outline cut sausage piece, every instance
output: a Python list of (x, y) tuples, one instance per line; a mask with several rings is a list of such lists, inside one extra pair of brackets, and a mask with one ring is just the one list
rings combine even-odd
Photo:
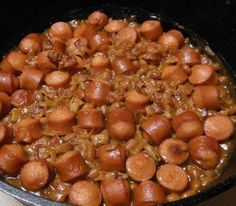
[(127, 57), (115, 57), (115, 58), (112, 62), (112, 68), (115, 72), (117, 75), (122, 74), (132, 74), (136, 72), (136, 68), (132, 63)]
[(200, 59), (200, 55), (198, 51), (197, 53), (197, 51), (193, 49), (188, 48), (177, 52), (176, 55), (179, 63), (182, 64), (186, 64), (190, 66), (192, 66), (196, 64), (200, 64), (201, 60)]
[(46, 186), (49, 182), (53, 180), (54, 176), (54, 172), (52, 167), (46, 160), (40, 159), (36, 159), (38, 160), (33, 160), (24, 165), (22, 169), (21, 168), (20, 179), (22, 184), (24, 188), (30, 191), (37, 191), (41, 189)]
[(193, 94), (192, 93), (192, 98), (194, 103), (197, 107), (214, 110), (219, 110), (220, 108), (220, 96), (219, 91), (217, 87), (212, 85), (207, 85), (205, 86), (199, 86), (195, 87)]
[(98, 150), (97, 154), (99, 162), (101, 169), (109, 171), (117, 170), (118, 171), (124, 171), (125, 169), (125, 151), (123, 147), (117, 144), (115, 144), (109, 143), (111, 144), (104, 145), (98, 148)]
[(113, 138), (116, 138), (122, 140), (128, 140), (134, 137), (136, 128), (135, 127), (134, 117), (131, 111), (126, 108), (119, 108), (112, 111), (108, 114), (108, 131), (109, 135)]
[(86, 91), (86, 97), (87, 101), (93, 103), (97, 105), (102, 105), (108, 103), (107, 98), (108, 95), (110, 91), (110, 86), (107, 84), (99, 82), (91, 82), (87, 84)]
[(161, 79), (166, 80), (175, 84), (176, 85), (182, 84), (183, 83), (187, 81), (188, 77), (184, 70), (181, 67), (174, 65), (170, 66), (168, 66), (164, 67), (164, 68), (162, 72)]
[(0, 64), (1, 71), (6, 72), (12, 73), (16, 73), (16, 71), (12, 65), (10, 64), (7, 57), (4, 57), (2, 60), (2, 62)]
[(171, 133), (171, 126), (169, 120), (164, 117), (160, 115), (154, 115), (151, 117), (143, 122), (141, 126), (143, 130), (143, 133), (144, 137), (148, 139), (149, 141), (158, 145), (165, 139), (169, 137)]
[(16, 107), (22, 107), (31, 105), (33, 103), (33, 99), (32, 92), (31, 90), (19, 89), (20, 90), (16, 90), (11, 96), (11, 104)]
[(44, 74), (48, 73), (48, 72), (56, 69), (56, 65), (51, 62), (48, 57), (48, 51), (44, 51), (40, 52), (37, 56), (37, 65), (40, 70), (43, 71)]
[(138, 112), (138, 111), (143, 109), (144, 107), (148, 105), (149, 101), (149, 97), (146, 95), (144, 95), (135, 90), (131, 90), (126, 93), (126, 107), (130, 110), (134, 112)]
[(13, 126), (13, 131), (17, 142), (31, 143), (36, 140), (42, 137), (42, 128), (39, 120), (34, 118), (29, 117), (25, 117), (27, 118), (21, 120), (15, 124)]
[(163, 141), (160, 145), (159, 150), (159, 152), (163, 160), (167, 163), (178, 165), (181, 165), (186, 162), (189, 156), (188, 145), (184, 142), (181, 140), (170, 138), (172, 139), (167, 139)]
[(174, 51), (180, 49), (184, 42), (184, 37), (182, 33), (180, 31), (176, 30), (171, 30), (160, 36), (158, 42), (162, 47), (165, 52)]
[(98, 133), (103, 129), (105, 125), (104, 124), (104, 119), (103, 114), (101, 110), (93, 109), (83, 109), (85, 110), (81, 110), (77, 113), (78, 121), (78, 127), (84, 129), (86, 129), (92, 131), (92, 133)]
[(144, 22), (143, 22), (140, 28), (140, 32), (143, 37), (149, 40), (154, 41), (158, 39), (162, 35), (163, 31), (162, 25), (161, 25), (160, 21), (154, 20), (148, 20)]
[(85, 38), (81, 37), (77, 37), (75, 38), (69, 39), (66, 43), (66, 51), (70, 54), (74, 55), (78, 55), (82, 57), (83, 57), (89, 53), (87, 53), (88, 47), (87, 49), (88, 44), (88, 40)]
[(126, 206), (130, 206), (130, 192), (131, 194), (129, 183), (128, 184), (127, 180), (121, 179), (106, 179), (101, 182), (101, 190), (103, 198), (105, 202), (108, 206), (120, 206), (118, 205)]
[(89, 40), (89, 44), (91, 48), (94, 51), (92, 52), (102, 51), (106, 50), (108, 47), (110, 43), (110, 40), (108, 35), (106, 35), (108, 34), (104, 32), (100, 32), (98, 33), (91, 38)]
[(45, 84), (46, 82), (47, 86), (54, 88), (54, 89), (65, 88), (69, 86), (70, 78), (70, 76), (68, 72), (58, 71), (54, 71), (51, 73), (46, 75), (45, 80)]
[(167, 202), (166, 198), (166, 194), (164, 188), (158, 184), (152, 181), (148, 180), (144, 181), (134, 188), (134, 205), (137, 206), (152, 206), (161, 205)]
[(104, 55), (100, 53), (97, 54), (99, 55), (96, 55), (92, 58), (91, 63), (92, 68), (94, 69), (101, 70), (105, 69), (110, 68), (110, 62), (109, 58), (108, 58)]
[(44, 51), (53, 50), (57, 52), (62, 53), (65, 51), (65, 43), (60, 39), (56, 37), (52, 37), (52, 38), (47, 39), (43, 41), (42, 46), (42, 48)]
[(88, 23), (96, 26), (100, 28), (102, 28), (107, 24), (108, 20), (108, 16), (104, 13), (99, 11), (94, 11), (96, 12), (91, 13), (88, 17), (87, 21)]
[(156, 176), (159, 183), (165, 188), (171, 191), (177, 192), (181, 192), (187, 188), (189, 181), (188, 176), (185, 170), (184, 170), (179, 166), (172, 164), (164, 164), (166, 165), (162, 165), (157, 171)]
[(21, 168), (27, 163), (28, 159), (27, 155), (22, 146), (13, 144), (5, 144), (7, 145), (3, 145), (0, 149), (0, 167), (3, 171), (9, 175), (14, 176), (15, 176), (19, 173)]
[(115, 33), (118, 32), (126, 26), (126, 25), (123, 21), (117, 20), (113, 20), (109, 22), (104, 28), (104, 30), (111, 33)]
[(79, 206), (99, 206), (102, 200), (102, 197), (101, 192), (98, 186), (94, 183), (90, 181), (79, 181), (72, 185), (69, 195), (69, 202), (74, 205)]
[(87, 39), (88, 40), (90, 40), (96, 33), (95, 27), (93, 25), (85, 23), (78, 25), (75, 29), (74, 28), (73, 37), (83, 37)]
[(214, 69), (211, 67), (207, 65), (197, 64), (199, 65), (195, 65), (191, 68), (192, 72), (191, 77), (190, 75), (189, 80), (192, 84), (197, 85), (203, 85), (207, 84), (207, 83), (214, 73)]
[(70, 182), (75, 180), (81, 177), (83, 177), (89, 172), (89, 168), (82, 157), (79, 152), (75, 151), (69, 151), (58, 157), (54, 165), (61, 180), (61, 181), (66, 182)]
[(11, 108), (11, 101), (9, 96), (4, 92), (0, 92), (0, 116), (8, 114)]
[(56, 37), (62, 40), (62, 41), (66, 41), (72, 38), (72, 30), (69, 24), (64, 22), (57, 22), (53, 24), (49, 30), (50, 34), (54, 37)]
[(214, 138), (206, 136), (198, 136), (200, 137), (196, 137), (190, 140), (189, 144), (190, 154), (193, 161), (196, 164), (203, 169), (208, 170), (208, 169), (212, 169), (216, 167), (219, 161), (219, 153), (220, 155), (219, 145), (217, 141)]
[(21, 53), (15, 52), (17, 51), (13, 51), (9, 53), (7, 57), (9, 64), (16, 70), (21, 72), (23, 71), (26, 64), (26, 55), (25, 55)]
[(27, 53), (31, 53), (36, 54), (40, 52), (41, 50), (41, 38), (40, 34), (35, 33), (31, 33), (29, 34), (22, 39), (19, 44), (19, 48), (22, 52)]
[(64, 135), (68, 133), (73, 131), (73, 126), (75, 123), (75, 114), (68, 109), (64, 107), (60, 108), (58, 108), (54, 111), (49, 114), (48, 117), (48, 129), (58, 135)]
[(142, 181), (150, 179), (155, 175), (156, 167), (155, 162), (151, 157), (146, 154), (142, 153), (139, 153), (129, 157), (126, 162), (126, 169), (128, 174), (133, 180), (138, 181)]
[(19, 78), (20, 86), (20, 88), (25, 89), (34, 90), (38, 89), (42, 80), (43, 76), (43, 72), (40, 70), (33, 68), (26, 68), (22, 73)]
[(6, 144), (10, 144), (13, 140), (13, 134), (10, 128), (6, 126), (1, 123), (0, 124), (0, 145)]
[(132, 28), (128, 27), (124, 27), (123, 29), (119, 30), (120, 31), (116, 34), (118, 35), (116, 36), (118, 41), (123, 43), (127, 43), (134, 44), (138, 39), (138, 34), (136, 30)]
[(11, 95), (15, 90), (19, 88), (19, 82), (15, 75), (11, 73), (7, 72), (0, 71), (0, 91), (3, 92), (8, 93), (6, 94)]
[(218, 141), (223, 141), (229, 138), (233, 134), (234, 130), (234, 124), (230, 118), (230, 117), (223, 115), (218, 114), (213, 116), (208, 117), (204, 124), (204, 130), (206, 135), (212, 137)]

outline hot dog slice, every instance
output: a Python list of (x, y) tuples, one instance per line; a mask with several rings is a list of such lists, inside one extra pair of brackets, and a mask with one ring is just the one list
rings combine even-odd
[(132, 74), (136, 72), (136, 68), (135, 67), (130, 60), (126, 57), (115, 57), (115, 58), (112, 62), (112, 68), (115, 72), (117, 75), (122, 74)]
[(117, 20), (113, 20), (109, 22), (104, 28), (104, 30), (111, 33), (115, 33), (118, 32), (126, 26), (126, 25), (123, 21)]
[(13, 51), (9, 53), (7, 57), (7, 59), (9, 63), (14, 69), (14, 70), (22, 72), (23, 71), (26, 64), (26, 55), (23, 54), (15, 51)]
[(127, 43), (134, 44), (138, 39), (138, 34), (136, 30), (132, 28), (128, 27), (125, 27), (120, 30), (119, 31), (117, 34), (117, 36), (116, 36), (118, 41), (123, 43)]
[(41, 50), (41, 38), (40, 34), (35, 33), (31, 33), (29, 34), (22, 39), (19, 44), (19, 48), (22, 52), (27, 53), (31, 53), (36, 54), (40, 52)]
[(85, 23), (79, 25), (74, 29), (73, 36), (74, 37), (83, 37), (87, 39), (88, 40), (89, 40), (96, 34), (96, 30), (94, 26), (94, 25), (89, 24)]
[(54, 71), (51, 73), (46, 75), (45, 79), (45, 83), (49, 86), (55, 88), (53, 89), (65, 88), (69, 86), (70, 78), (70, 76), (68, 72), (58, 71)]
[(100, 28), (102, 28), (107, 24), (108, 20), (108, 16), (104, 13), (99, 11), (94, 11), (96, 12), (91, 13), (88, 17), (87, 21), (88, 23), (96, 26)]
[(89, 39), (89, 44), (91, 48), (94, 52), (99, 51), (103, 51), (107, 49), (110, 43), (110, 41), (109, 37), (106, 32), (99, 32)]
[(1, 123), (0, 124), (0, 145), (6, 144), (10, 144), (13, 140), (13, 134), (10, 128), (6, 126)]
[(66, 41), (70, 39), (71, 37), (72, 39), (72, 30), (69, 24), (64, 22), (58, 22), (54, 23), (51, 27), (49, 31), (51, 35), (51, 36), (56, 37), (62, 40), (62, 41)]
[(28, 106), (33, 103), (33, 100), (32, 91), (23, 89), (18, 89), (20, 90), (16, 90), (11, 96), (11, 104), (16, 107), (21, 107)]
[(8, 114), (11, 108), (11, 101), (9, 96), (4, 92), (0, 92), (0, 116)]
[(158, 39), (162, 35), (163, 31), (162, 25), (161, 25), (160, 21), (154, 20), (148, 20), (144, 22), (143, 22), (140, 28), (140, 32), (143, 37), (149, 40), (154, 41)]
[(37, 56), (37, 65), (40, 70), (45, 74), (51, 71), (56, 69), (56, 65), (50, 61), (50, 59), (48, 57), (48, 51), (44, 51), (40, 52)]
[(200, 62), (200, 56), (199, 52), (198, 52), (193, 49), (188, 48), (188, 49), (181, 50), (176, 53), (177, 58), (179, 63), (182, 64), (186, 64), (190, 66), (192, 66), (196, 64), (200, 64), (201, 60)]
[(0, 71), (0, 91), (3, 92), (8, 93), (6, 94), (11, 95), (15, 90), (19, 88), (19, 82), (15, 75), (11, 73), (7, 72)]

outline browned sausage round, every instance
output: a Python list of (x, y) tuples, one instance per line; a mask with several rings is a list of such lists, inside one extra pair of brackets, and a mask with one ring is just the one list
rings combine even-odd
[(92, 133), (97, 133), (101, 131), (104, 127), (104, 119), (103, 114), (101, 110), (93, 109), (83, 109), (85, 110), (81, 110), (77, 113), (78, 121), (78, 127), (81, 128), (86, 129), (92, 131)]
[(41, 50), (41, 38), (40, 34), (35, 33), (31, 33), (29, 34), (22, 39), (19, 44), (19, 48), (22, 52), (27, 53), (31, 53), (36, 54), (40, 52)]
[(11, 101), (9, 96), (4, 92), (0, 92), (0, 116), (3, 115), (4, 115), (8, 114), (11, 108)]
[(154, 115), (151, 117), (143, 122), (141, 126), (143, 130), (143, 134), (145, 138), (146, 138), (150, 141), (158, 145), (165, 139), (169, 137), (170, 137), (171, 132), (171, 128), (170, 123), (166, 118), (160, 115)]
[(159, 148), (159, 152), (163, 160), (167, 163), (178, 165), (181, 165), (186, 162), (189, 156), (188, 145), (184, 142), (182, 140), (170, 138), (165, 140), (161, 143)]
[(65, 50), (65, 43), (60, 39), (56, 37), (51, 37), (53, 38), (50, 38), (46, 40), (43, 41), (42, 45), (42, 49), (45, 51), (49, 50), (53, 50), (57, 52), (63, 53)]
[(65, 107), (61, 107), (63, 108), (58, 108), (54, 111), (49, 114), (48, 117), (48, 129), (56, 134), (61, 135), (68, 134), (66, 133), (72, 132), (72, 128), (75, 123), (75, 114)]
[(158, 42), (162, 47), (165, 52), (172, 51), (174, 51), (180, 49), (184, 42), (184, 38), (183, 34), (179, 31), (175, 30), (171, 30), (165, 33), (159, 38)]
[(53, 37), (57, 37), (63, 41), (66, 41), (70, 39), (71, 37), (72, 39), (72, 30), (69, 24), (64, 22), (57, 22), (55, 23), (51, 26), (51, 27), (49, 31), (50, 33)]
[(102, 28), (107, 24), (108, 20), (108, 16), (106, 14), (99, 11), (96, 11), (92, 13), (88, 16), (87, 22), (93, 25), (95, 25), (100, 28)]
[(113, 110), (108, 114), (108, 131), (109, 135), (113, 138), (116, 138), (122, 140), (127, 140), (134, 137), (136, 128), (135, 127), (134, 117), (132, 113), (132, 112), (125, 108), (121, 108)]
[(195, 87), (194, 91), (192, 95), (192, 98), (194, 103), (197, 107), (209, 109), (215, 110), (219, 110), (220, 108), (220, 96), (219, 91), (217, 87), (212, 85), (208, 85), (204, 86), (199, 86)]
[(214, 73), (214, 69), (211, 67), (207, 65), (197, 64), (199, 65), (195, 65), (191, 68), (192, 72), (191, 77), (190, 75), (189, 80), (192, 84), (199, 85), (206, 85), (210, 79), (213, 75)]
[(16, 107), (21, 107), (28, 106), (33, 103), (33, 99), (32, 92), (31, 90), (18, 89), (20, 90), (16, 90), (11, 96), (11, 104)]
[(22, 71), (23, 71), (26, 64), (26, 56), (23, 54), (19, 53), (15, 51), (13, 51), (9, 53), (7, 57), (9, 64), (16, 70), (21, 72)]
[(148, 20), (144, 22), (143, 22), (140, 28), (140, 32), (143, 37), (149, 40), (154, 41), (158, 39), (162, 35), (163, 31), (162, 25), (161, 25), (160, 21), (156, 20)]
[(130, 110), (134, 112), (136, 112), (143, 109), (144, 107), (148, 105), (149, 101), (149, 97), (146, 95), (144, 95), (135, 90), (131, 90), (126, 93), (126, 107)]
[(88, 173), (89, 169), (88, 165), (87, 165), (82, 157), (79, 152), (75, 151), (69, 151), (58, 157), (54, 165), (61, 180), (65, 182), (70, 182), (75, 180), (81, 177), (83, 177)]
[(88, 40), (85, 38), (81, 37), (77, 37), (75, 38), (69, 39), (66, 43), (66, 51), (71, 54), (76, 55), (80, 55), (83, 53), (78, 53), (81, 49), (86, 48), (88, 44)]
[(96, 55), (92, 58), (91, 63), (92, 68), (100, 70), (110, 68), (110, 62), (109, 58), (108, 58), (104, 55), (99, 53), (99, 55)]
[(99, 51), (103, 51), (107, 49), (110, 43), (110, 40), (108, 35), (106, 34), (108, 33), (103, 32), (99, 32), (90, 39), (89, 40), (89, 44), (91, 48), (94, 52)]
[(21, 168), (20, 179), (22, 184), (24, 188), (30, 191), (37, 191), (41, 189), (47, 185), (54, 177), (54, 172), (52, 167), (46, 160), (40, 159), (36, 159), (38, 160), (33, 160), (24, 165), (22, 169)]
[(38, 89), (42, 80), (43, 76), (43, 72), (40, 70), (33, 68), (26, 68), (28, 69), (24, 69), (24, 70), (20, 76), (19, 79), (20, 84), (20, 88), (25, 89), (34, 90)]
[(142, 181), (150, 179), (155, 175), (156, 167), (155, 162), (151, 157), (146, 154), (142, 153), (139, 153), (129, 157), (126, 162), (126, 169), (127, 173), (133, 180), (138, 181)]
[(16, 176), (20, 171), (24, 164), (26, 164), (28, 160), (27, 154), (26, 153), (21, 145), (9, 144), (4, 144), (0, 149), (0, 168), (6, 173), (12, 176)]
[(188, 185), (189, 179), (188, 181), (188, 176), (185, 170), (184, 170), (179, 166), (172, 164), (164, 164), (166, 165), (162, 165), (157, 171), (156, 176), (159, 183), (165, 188), (171, 191), (178, 192), (180, 192), (186, 189)]
[(26, 119), (22, 119), (13, 125), (13, 130), (16, 140), (17, 141), (19, 142), (30, 143), (42, 137), (42, 128), (39, 120), (34, 118), (28, 117), (24, 118)]
[(110, 91), (110, 86), (107, 84), (106, 84), (99, 82), (91, 82), (87, 84), (86, 91), (86, 98), (88, 102), (95, 103), (97, 105), (102, 105), (107, 103), (107, 97)]
[(117, 144), (111, 144), (104, 145), (100, 147), (99, 148), (97, 154), (99, 162), (101, 169), (109, 171), (117, 170), (120, 171), (124, 171), (125, 169), (125, 151), (123, 147)]
[(176, 85), (182, 84), (183, 83), (187, 81), (188, 77), (184, 70), (181, 67), (174, 65), (170, 66), (168, 66), (164, 67), (164, 68), (162, 72), (161, 79), (166, 80), (175, 84)]
[(112, 33), (118, 32), (126, 26), (126, 25), (123, 21), (117, 20), (113, 20), (109, 22), (104, 28), (105, 31)]
[(201, 60), (200, 62), (200, 56), (199, 52), (198, 52), (193, 49), (188, 48), (177, 52), (176, 55), (179, 63), (182, 64), (186, 64), (190, 66), (192, 66), (196, 64), (200, 64)]
[(0, 145), (6, 144), (10, 144), (13, 140), (13, 134), (10, 128), (6, 126), (1, 123), (0, 124)]
[(166, 194), (164, 188), (158, 184), (152, 181), (148, 180), (144, 181), (134, 188), (134, 205), (137, 206), (152, 206), (161, 205), (167, 202), (166, 198)]
[(105, 202), (108, 206), (116, 206), (120, 205), (125, 206), (130, 206), (130, 192), (131, 194), (129, 183), (128, 184), (127, 180), (121, 179), (106, 179), (101, 182), (101, 190), (103, 198)]
[(19, 82), (15, 75), (11, 73), (7, 72), (0, 71), (0, 91), (3, 92), (8, 93), (6, 94), (11, 95), (15, 90), (19, 88)]
[(200, 137), (196, 137), (190, 140), (189, 144), (190, 154), (193, 161), (196, 164), (200, 167), (207, 170), (210, 169), (215, 168), (217, 165), (219, 161), (219, 153), (220, 153), (219, 149), (219, 145), (217, 141), (214, 138), (206, 136), (198, 136)]
[(78, 182), (72, 185), (69, 195), (69, 202), (74, 205), (79, 206), (99, 206), (102, 200), (102, 197), (101, 192), (98, 186), (94, 183), (90, 181), (78, 181)]
[(44, 74), (48, 73), (48, 72), (56, 69), (56, 65), (52, 63), (49, 59), (47, 55), (48, 55), (48, 52), (47, 51), (44, 51), (40, 52), (37, 56), (37, 65), (40, 70), (43, 71)]
[(136, 68), (132, 63), (127, 57), (115, 57), (115, 58), (112, 62), (112, 68), (115, 72), (117, 75), (122, 74), (132, 74), (136, 72)]
[(233, 134), (234, 130), (234, 124), (230, 118), (230, 117), (223, 115), (218, 114), (213, 116), (208, 117), (204, 124), (204, 130), (206, 135), (214, 138), (218, 141), (223, 141), (229, 138)]
[(87, 39), (88, 40), (90, 40), (96, 33), (96, 31), (93, 25), (85, 23), (79, 25), (74, 29), (73, 36), (74, 37), (83, 37)]
[(46, 82), (47, 86), (51, 87), (55, 89), (64, 88), (68, 87), (70, 82), (70, 76), (68, 72), (58, 71), (54, 71), (46, 75), (45, 80), (45, 84)]
[(4, 57), (1, 62), (0, 65), (1, 71), (12, 73), (16, 73), (16, 70), (14, 68), (9, 62), (7, 57)]
[(124, 27), (123, 29), (119, 30), (119, 32), (117, 34), (117, 39), (119, 42), (126, 43), (134, 44), (138, 39), (138, 34), (136, 30), (132, 28), (128, 27)]

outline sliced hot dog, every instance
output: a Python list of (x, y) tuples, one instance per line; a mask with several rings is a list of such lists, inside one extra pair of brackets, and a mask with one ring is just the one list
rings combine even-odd
[(123, 43), (127, 43), (134, 44), (138, 39), (138, 34), (136, 30), (132, 28), (128, 27), (125, 27), (120, 30), (119, 31), (117, 34), (117, 36), (116, 36), (118, 41)]
[(34, 118), (29, 117), (25, 117), (27, 118), (21, 120), (13, 125), (13, 130), (16, 140), (16, 141), (21, 142), (27, 143), (31, 143), (36, 140), (42, 137), (42, 128), (39, 120)]
[(172, 164), (163, 164), (157, 171), (156, 176), (159, 183), (165, 188), (171, 191), (178, 192), (180, 192), (186, 189), (188, 185), (189, 181), (188, 176), (185, 170), (184, 170), (179, 166)]
[(0, 116), (8, 114), (11, 108), (11, 101), (9, 96), (4, 92), (0, 92)]
[(145, 181), (144, 181), (134, 188), (134, 206), (152, 206), (161, 205), (167, 202), (166, 197), (165, 191), (163, 187), (153, 181), (147, 180)]
[(109, 134), (112, 138), (116, 138), (122, 140), (127, 140), (134, 137), (136, 128), (135, 127), (134, 117), (131, 111), (125, 108), (121, 108), (111, 111), (108, 115), (108, 132)]
[(21, 168), (20, 179), (22, 184), (24, 188), (30, 191), (37, 191), (41, 189), (46, 186), (49, 182), (53, 180), (54, 176), (54, 172), (52, 167), (46, 160), (40, 159), (36, 159), (38, 160), (33, 160), (24, 165), (22, 169)]
[(41, 38), (40, 34), (35, 33), (31, 33), (29, 34), (22, 39), (19, 44), (19, 48), (22, 52), (27, 53), (31, 53), (36, 54), (40, 52), (41, 50)]
[(101, 192), (98, 186), (94, 183), (90, 181), (79, 181), (72, 185), (69, 195), (69, 202), (74, 205), (79, 206), (99, 206), (102, 200), (102, 197)]
[(206, 135), (214, 138), (218, 141), (223, 141), (229, 138), (233, 134), (234, 130), (234, 124), (230, 118), (227, 116), (218, 114), (213, 116), (208, 117), (204, 124), (204, 130)]
[(95, 25), (87, 24), (89, 23), (84, 23), (79, 25), (74, 29), (73, 36), (74, 37), (83, 37), (87, 39), (88, 40), (89, 40), (96, 34), (96, 30), (94, 26)]
[(14, 69), (14, 70), (22, 72), (23, 71), (26, 64), (26, 55), (23, 54), (15, 51), (13, 51), (9, 53), (7, 57), (7, 59), (9, 63)]
[(72, 39), (72, 30), (69, 24), (64, 22), (58, 22), (54, 23), (51, 27), (49, 31), (52, 36), (55, 37), (56, 37), (62, 40), (62, 41), (66, 41), (70, 39), (71, 37)]
[(181, 64), (186, 64), (190, 66), (192, 66), (196, 64), (200, 64), (201, 60), (200, 62), (200, 56), (199, 52), (198, 52), (193, 49), (188, 48), (188, 49), (181, 50), (176, 53), (177, 59), (178, 57), (178, 62)]
[(81, 177), (83, 177), (89, 172), (89, 168), (82, 157), (79, 152), (75, 151), (69, 151), (58, 157), (54, 165), (60, 178), (63, 182), (70, 182), (75, 180)]
[(151, 157), (146, 154), (142, 153), (139, 153), (129, 157), (126, 162), (126, 169), (128, 174), (133, 180), (138, 181), (144, 181), (150, 179), (155, 175), (156, 167), (155, 162)]
[(117, 75), (122, 74), (132, 74), (136, 72), (136, 68), (135, 67), (130, 60), (126, 57), (115, 57), (115, 58), (112, 62), (112, 68), (115, 72)]
[(3, 145), (0, 149), (0, 168), (6, 173), (12, 176), (16, 176), (20, 171), (24, 164), (26, 164), (28, 160), (27, 154), (26, 153), (21, 145), (9, 144), (5, 144), (7, 145)]
[(6, 94), (11, 95), (15, 90), (19, 88), (19, 82), (15, 75), (11, 73), (7, 72), (0, 71), (0, 91), (3, 92), (8, 93)]
[(4, 57), (1, 62), (0, 65), (1, 71), (6, 72), (12, 73), (16, 73), (18, 71), (14, 69), (14, 68), (9, 62), (7, 57)]
[(126, 181), (128, 180), (120, 179), (106, 179), (101, 182), (101, 190), (103, 198), (105, 202), (108, 206), (116, 206), (120, 205), (125, 206), (129, 206), (130, 204), (130, 192), (131, 194), (129, 183)]
[(97, 133), (101, 131), (104, 127), (104, 119), (103, 114), (101, 110), (93, 109), (83, 109), (85, 110), (81, 110), (77, 113), (78, 121), (78, 127), (81, 128), (89, 130), (93, 132), (93, 133)]
[(10, 144), (13, 140), (13, 134), (10, 128), (6, 126), (1, 123), (0, 124), (0, 145), (6, 144)]
[(91, 63), (92, 68), (97, 70), (101, 70), (105, 69), (110, 68), (110, 62), (109, 57), (108, 59), (105, 55), (98, 53), (98, 55), (96, 55), (92, 58)]
[(184, 142), (182, 140), (170, 138), (165, 140), (161, 143), (159, 148), (159, 152), (163, 160), (167, 163), (178, 165), (181, 165), (186, 162), (189, 156), (188, 145)]
[(107, 49), (110, 43), (110, 40), (108, 35), (106, 35), (108, 34), (104, 32), (100, 32), (98, 33), (89, 39), (89, 44), (91, 48), (94, 52), (99, 51), (103, 51)]
[(42, 44), (42, 50), (46, 51), (51, 50), (53, 50), (57, 52), (62, 53), (65, 51), (65, 43), (60, 39), (56, 37), (51, 37), (51, 38), (44, 40)]
[(94, 11), (96, 12), (91, 13), (88, 17), (87, 21), (88, 23), (96, 26), (100, 28), (102, 28), (107, 24), (108, 20), (108, 16), (104, 13), (99, 11)]
[(140, 28), (140, 32), (143, 37), (149, 40), (154, 41), (158, 39), (162, 34), (163, 33), (163, 29), (161, 24), (160, 21), (154, 20), (148, 20), (144, 22), (143, 22)]
[(75, 123), (75, 114), (68, 109), (64, 107), (60, 108), (58, 108), (54, 111), (49, 114), (48, 117), (48, 129), (56, 134), (61, 135), (68, 134), (66, 133), (72, 132), (72, 128)]
[(19, 89), (20, 90), (16, 90), (11, 96), (11, 104), (16, 107), (21, 107), (28, 106), (33, 103), (33, 99), (32, 92), (31, 90)]
[(190, 140), (189, 144), (190, 154), (193, 161), (196, 164), (200, 167), (207, 170), (210, 169), (215, 168), (217, 165), (219, 161), (219, 156), (220, 152), (219, 149), (219, 145), (217, 141), (214, 138), (206, 136), (198, 136), (200, 137), (196, 137)]
[(56, 69), (56, 65), (50, 61), (50, 59), (48, 57), (48, 51), (44, 51), (40, 52), (37, 56), (37, 65), (40, 70), (43, 71), (44, 75), (45, 74), (51, 71)]
[(123, 21), (117, 20), (113, 20), (109, 22), (104, 28), (104, 30), (111, 33), (115, 33), (118, 32), (126, 26), (126, 25)]
[(58, 71), (54, 71), (51, 73), (47, 74), (45, 78), (45, 82), (48, 86), (53, 88), (55, 89), (64, 88), (69, 86), (70, 78), (70, 76), (68, 72)]
[(109, 171), (117, 170), (118, 171), (124, 171), (125, 169), (125, 151), (123, 147), (119, 145), (109, 144), (105, 145), (104, 145), (98, 148), (98, 150), (97, 154), (99, 162), (101, 169)]
[(160, 115), (154, 115), (151, 117), (143, 122), (141, 126), (143, 130), (143, 133), (144, 137), (148, 139), (149, 141), (154, 143), (158, 145), (165, 139), (169, 137), (171, 133), (171, 129), (170, 122), (164, 117)]

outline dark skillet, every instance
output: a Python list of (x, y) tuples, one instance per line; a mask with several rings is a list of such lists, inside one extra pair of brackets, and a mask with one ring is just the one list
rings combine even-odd
[[(235, 71), (231, 68), (236, 68), (235, 54), (236, 44), (236, 6), (235, 1), (226, 0), (217, 2), (212, 0), (206, 2), (202, 1), (190, 1), (178, 0), (174, 1), (166, 0), (152, 1), (146, 0), (141, 2), (137, 1), (128, 2), (122, 1), (116, 2), (116, 6), (109, 4), (105, 4), (107, 1), (101, 1), (77, 2), (73, 4), (69, 2), (64, 2), (47, 1), (44, 5), (41, 1), (28, 4), (21, 1), (21, 6), (28, 5), (28, 7), (23, 7), (20, 9), (15, 4), (7, 5), (1, 8), (0, 14), (1, 18), (0, 23), (1, 28), (0, 41), (1, 48), (0, 53), (1, 55), (16, 44), (20, 38), (31, 31), (43, 31), (43, 29), (49, 27), (50, 23), (59, 20), (69, 20), (77, 18), (85, 18), (92, 11), (99, 9), (104, 11), (111, 17), (118, 18), (133, 17), (135, 21), (141, 22), (147, 19), (154, 18), (160, 18), (164, 26), (165, 30), (171, 27), (175, 27), (181, 30), (187, 36), (189, 36), (192, 43), (204, 49), (208, 44), (192, 31), (193, 30), (209, 42), (212, 49), (216, 52), (213, 58), (224, 66), (231, 78), (232, 82), (236, 81)], [(208, 188), (201, 192), (191, 197), (175, 202), (165, 205), (172, 206), (192, 205), (208, 199), (227, 190), (236, 184), (236, 157), (236, 149), (231, 153), (232, 157), (225, 169), (221, 177)], [(39, 206), (53, 205), (57, 206), (66, 204), (57, 203), (37, 197), (31, 194), (15, 188), (7, 184), (0, 180), (0, 189), (13, 197), (28, 205)], [(8, 10), (3, 9), (8, 5)], [(226, 61), (230, 63), (230, 66)]]

